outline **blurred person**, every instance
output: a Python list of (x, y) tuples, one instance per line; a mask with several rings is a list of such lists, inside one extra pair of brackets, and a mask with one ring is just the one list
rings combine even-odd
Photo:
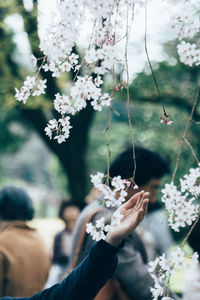
[(100, 192), (96, 187), (92, 187), (88, 194), (85, 198), (85, 202), (88, 204), (89, 204), (95, 200), (96, 200), (97, 196), (101, 193)]
[(102, 240), (94, 244), (91, 248), (89, 253), (81, 264), (74, 270), (59, 284), (57, 284), (50, 288), (40, 292), (32, 297), (28, 298), (20, 298), (4, 297), (0, 300), (74, 300), (78, 300), (82, 299), (87, 300), (92, 300), (100, 289), (104, 286), (108, 279), (113, 276), (117, 266), (118, 261), (117, 258), (117, 254), (124, 245), (124, 238), (131, 233), (142, 220), (146, 212), (148, 203), (148, 198), (149, 194), (142, 192), (138, 193), (118, 208), (118, 212), (123, 216), (119, 225), (112, 226), (112, 230), (108, 231), (105, 241)]
[[(153, 286), (153, 281), (148, 272), (148, 259), (146, 250), (144, 244), (138, 234), (134, 231), (125, 239), (125, 247), (118, 252), (119, 262), (114, 277), (119, 284), (123, 293), (123, 297), (119, 298), (114, 290), (116, 286), (109, 287), (105, 286), (96, 297), (96, 299), (112, 299), (114, 300), (127, 298), (126, 299), (148, 300), (153, 299), (149, 288)], [(168, 164), (160, 154), (140, 147), (136, 147), (135, 152), (136, 166), (135, 183), (140, 187), (136, 190), (131, 187), (127, 187), (127, 195), (126, 199), (128, 199), (138, 191), (144, 190), (150, 193), (149, 200), (150, 203), (155, 203), (158, 189), (160, 186), (162, 177), (169, 172)], [(103, 201), (104, 197), (101, 193), (97, 198), (97, 199), (87, 206), (81, 213), (77, 221), (74, 234), (71, 261), (72, 266), (81, 262), (88, 253), (91, 246), (94, 242), (90, 235), (85, 236), (80, 248), (80, 241), (83, 235), (83, 229), (87, 220), (95, 224), (97, 220), (101, 218), (105, 214), (105, 210), (98, 205)], [(122, 179), (130, 179), (133, 175), (134, 168), (133, 151), (132, 147), (130, 147), (116, 158), (110, 167), (110, 177), (119, 176), (120, 175)], [(107, 218), (109, 223), (109, 217), (113, 212), (113, 208), (108, 208)], [(154, 225), (159, 227), (161, 232), (162, 223), (158, 224)], [(113, 293), (109, 290), (113, 288)]]
[[(142, 240), (144, 244), (146, 252), (147, 261), (153, 260), (157, 255), (161, 255), (162, 253), (169, 254), (169, 249), (174, 243), (172, 235), (168, 225), (167, 215), (160, 202), (157, 201), (157, 194), (161, 185), (163, 175), (170, 173), (170, 168), (168, 163), (160, 154), (141, 147), (135, 147), (136, 165), (136, 172), (135, 181), (139, 188), (138, 190), (144, 189), (150, 193), (150, 199), (147, 213), (142, 223), (137, 229), (137, 233)], [(110, 171), (110, 176), (113, 177), (122, 174), (123, 178), (133, 173), (133, 151), (131, 147), (117, 157), (111, 166)], [(129, 168), (127, 171), (124, 167), (129, 164)], [(129, 196), (133, 194), (129, 192)]]
[(61, 281), (61, 280), (68, 269), (69, 257), (71, 251), (72, 243), (72, 236), (74, 227), (77, 219), (80, 213), (80, 209), (71, 202), (65, 200), (61, 202), (58, 215), (61, 220), (65, 223), (65, 227), (62, 231), (57, 233), (54, 240), (53, 251), (52, 265), (47, 283), (45, 284), (45, 288), (47, 288)]
[[(160, 202), (154, 201), (155, 197), (149, 204), (147, 213), (142, 223), (138, 226), (136, 231), (142, 240), (145, 246), (147, 252), (148, 260), (149, 261), (155, 260), (155, 257), (164, 253), (169, 257), (169, 252), (170, 248), (174, 245), (174, 240), (168, 225), (168, 221), (167, 216)], [(100, 192), (97, 188), (93, 187), (90, 191), (85, 200), (88, 205), (96, 199)]]
[(72, 238), (73, 230), (75, 226), (76, 221), (80, 213), (80, 209), (71, 202), (63, 201), (62, 202), (59, 211), (59, 217), (65, 224), (65, 228), (61, 232), (57, 233), (54, 240), (53, 255), (53, 263), (60, 264), (58, 265), (63, 265), (65, 268), (68, 263), (70, 251), (71, 250)]
[(174, 240), (172, 234), (168, 225), (168, 221), (166, 213), (162, 206), (160, 202), (156, 201), (157, 202), (150, 202), (148, 207), (148, 211), (141, 225), (137, 228), (137, 232), (142, 240), (145, 246), (147, 252), (148, 260), (149, 261), (153, 260), (157, 257), (155, 256), (162, 255), (164, 252), (168, 257), (170, 249), (174, 244)]
[(31, 296), (42, 289), (47, 279), (50, 265), (49, 256), (41, 240), (34, 229), (28, 226), (27, 221), (32, 220), (34, 213), (32, 202), (27, 193), (22, 189), (12, 186), (1, 188), (0, 193), (0, 296), (25, 297)]
[(200, 220), (199, 220), (193, 229), (191, 233), (188, 238), (188, 242), (193, 251), (198, 253), (199, 257), (199, 263), (194, 265), (191, 270), (187, 271), (186, 271), (183, 282), (183, 300), (199, 300), (200, 298)]

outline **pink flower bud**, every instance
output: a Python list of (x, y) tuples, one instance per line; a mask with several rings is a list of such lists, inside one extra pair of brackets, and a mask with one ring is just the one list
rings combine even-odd
[(167, 125), (171, 125), (173, 122), (174, 121), (166, 120), (165, 123)]
[(130, 187), (131, 183), (131, 182), (125, 179), (124, 178), (123, 183), (126, 185), (128, 186), (126, 187)]

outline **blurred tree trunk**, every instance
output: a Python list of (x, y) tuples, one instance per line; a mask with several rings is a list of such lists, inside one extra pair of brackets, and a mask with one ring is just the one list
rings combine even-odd
[[(52, 117), (57, 119), (58, 115), (53, 108), (52, 103), (54, 99), (54, 95), (58, 92), (62, 93), (58, 84), (58, 80), (52, 77), (50, 72), (44, 73), (42, 70), (41, 76), (47, 78), (48, 84), (44, 101), (53, 109), (48, 109), (44, 107), (32, 108), (20, 104), (16, 106), (22, 115), (35, 129), (49, 148), (58, 158), (68, 178), (71, 195), (71, 200), (80, 207), (82, 208), (84, 204), (84, 198), (88, 191), (88, 171), (86, 157), (88, 146), (88, 141), (89, 133), (95, 113), (90, 105), (75, 116), (71, 118), (72, 128), (70, 137), (65, 143), (59, 144), (54, 140), (50, 140), (45, 134), (44, 129), (48, 121)], [(37, 1), (33, 0), (34, 8), (32, 11), (25, 11), (22, 0), (13, 0), (6, 4), (10, 11), (6, 12), (5, 5), (0, 6), (0, 16), (2, 21), (7, 14), (19, 13), (22, 17), (24, 21), (24, 29), (27, 34), (30, 44), (32, 52), (37, 58), (43, 56), (39, 49), (39, 40), (37, 30)], [(10, 70), (10, 75), (12, 79), (10, 93), (14, 93), (14, 84), (17, 78), (21, 78), (20, 71), (20, 66), (13, 61), (13, 51), (11, 51), (13, 41), (6, 36), (7, 33), (3, 31), (4, 28), (0, 22), (0, 34), (2, 49), (4, 51), (5, 59), (4, 64), (7, 64)], [(192, 101), (183, 95), (169, 94), (165, 91), (162, 95), (162, 102), (166, 104), (172, 105), (185, 110), (190, 113), (192, 106)], [(145, 82), (143, 77), (139, 89), (139, 95), (135, 96), (134, 84), (130, 87), (131, 99), (135, 101), (153, 103), (160, 105), (161, 99), (155, 95), (152, 96), (151, 89), (148, 96), (142, 94), (142, 90), (146, 90)], [(200, 113), (197, 109), (194, 114), (194, 120), (200, 121)], [(197, 80), (198, 74), (191, 72), (193, 81)], [(164, 80), (165, 84), (170, 79), (170, 75), (164, 71), (167, 74)], [(192, 128), (195, 135), (199, 134), (196, 129)], [(0, 76), (3, 76), (3, 69), (0, 68)], [(3, 40), (8, 46), (6, 51), (4, 46)], [(71, 79), (73, 79), (74, 73), (71, 73)], [(7, 1), (2, 2), (6, 3)]]
[[(88, 192), (88, 170), (86, 158), (88, 143), (89, 132), (95, 112), (90, 105), (75, 116), (71, 117), (71, 124), (73, 128), (71, 130), (71, 136), (66, 142), (59, 144), (54, 140), (50, 140), (45, 134), (44, 130), (49, 120), (50, 116), (57, 118), (58, 116), (57, 112), (53, 109), (53, 104), (54, 96), (57, 92), (62, 93), (59, 87), (56, 79), (51, 76), (51, 72), (44, 73), (42, 70), (41, 76), (47, 78), (48, 86), (46, 90), (45, 98), (51, 105), (52, 109), (48, 110), (44, 108), (29, 108), (25, 105), (18, 105), (17, 107), (24, 118), (30, 123), (31, 123), (37, 132), (48, 147), (58, 158), (68, 178), (70, 192), (72, 201), (82, 209), (84, 206), (84, 199)], [(16, 3), (15, 9), (22, 17), (24, 21), (24, 29), (28, 36), (32, 52), (37, 57), (42, 57), (43, 55), (39, 49), (39, 39), (37, 31), (37, 1), (33, 0), (34, 8), (32, 11), (25, 11), (22, 0), (17, 0)], [(12, 58), (12, 53), (8, 53), (8, 62), (10, 70), (18, 70), (18, 67)], [(20, 76), (19, 72), (13, 72), (13, 77)], [(73, 79), (74, 73), (70, 75)]]

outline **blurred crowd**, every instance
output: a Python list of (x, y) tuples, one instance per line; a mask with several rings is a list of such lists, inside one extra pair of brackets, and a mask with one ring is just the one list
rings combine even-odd
[[(43, 242), (34, 228), (28, 225), (28, 221), (34, 218), (34, 210), (32, 202), (26, 191), (14, 186), (8, 186), (0, 189), (0, 297), (6, 296), (17, 297), (29, 297), (41, 290), (50, 287), (59, 282), (86, 257), (91, 246), (94, 242), (90, 236), (85, 233), (86, 223), (93, 222), (105, 215), (105, 209), (99, 206), (99, 202), (103, 201), (104, 197), (96, 188), (92, 189), (86, 198), (87, 205), (82, 211), (70, 201), (63, 200), (60, 205), (58, 216), (65, 224), (64, 229), (56, 234), (53, 245), (51, 258), (46, 250)], [(131, 233), (125, 240), (125, 246), (118, 252), (118, 265), (113, 278), (103, 287), (95, 298), (97, 300), (148, 300), (152, 298), (150, 289), (153, 285), (153, 281), (148, 272), (148, 262), (165, 252), (167, 257), (175, 242), (168, 226), (166, 214), (158, 198), (158, 193), (163, 176), (170, 172), (169, 164), (160, 154), (141, 147), (136, 147), (134, 160), (132, 148), (128, 148), (113, 161), (110, 167), (110, 177), (120, 176), (124, 179), (129, 179), (133, 176), (134, 165), (136, 161), (136, 171), (135, 178), (138, 188), (134, 190), (131, 186), (127, 188), (127, 200), (137, 192), (144, 190), (150, 193), (150, 199), (147, 213), (143, 221), (136, 230)], [(200, 265), (197, 265), (193, 270), (185, 275), (183, 292), (178, 296), (185, 300), (200, 299)], [(188, 240), (189, 244), (194, 251), (200, 253), (200, 225), (198, 221)], [(113, 209), (109, 208), (105, 220), (109, 223)], [(180, 299), (170, 291), (169, 295), (174, 299)]]

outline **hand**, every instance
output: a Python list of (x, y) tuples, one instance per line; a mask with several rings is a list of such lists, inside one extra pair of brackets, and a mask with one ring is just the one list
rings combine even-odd
[(149, 200), (149, 193), (147, 192), (142, 191), (138, 193), (137, 193), (127, 201), (127, 202), (120, 206), (114, 214), (119, 214), (123, 216), (121, 220), (120, 224), (111, 227), (106, 237), (106, 241), (113, 246), (117, 247), (125, 237), (129, 235), (139, 224), (143, 219), (147, 211), (147, 208)]

